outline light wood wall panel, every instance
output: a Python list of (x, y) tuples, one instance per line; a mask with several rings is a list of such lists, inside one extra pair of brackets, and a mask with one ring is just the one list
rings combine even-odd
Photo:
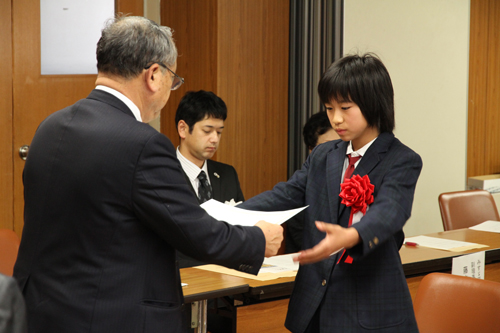
[(177, 90), (172, 93), (168, 102), (161, 114), (161, 132), (171, 139), (174, 145), (178, 146), (179, 140), (174, 119), (177, 107), (183, 95), (188, 91), (208, 90), (217, 93), (217, 45), (218, 41), (217, 34), (217, 0), (188, 0), (186, 1), (161, 1), (161, 24), (172, 28), (174, 32), (174, 37), (179, 54), (176, 73), (185, 79), (185, 83)]
[(115, 0), (115, 12), (118, 13), (129, 14), (135, 16), (143, 16), (144, 14), (144, 1), (142, 0)]
[(245, 196), (249, 198), (271, 188), (278, 182), (286, 180), (287, 176), (288, 116), (288, 68), (289, 46), (289, 1), (248, 0), (244, 1), (220, 0), (219, 6), (218, 87), (219, 95), (226, 101), (229, 111), (228, 124), (218, 158), (222, 161), (229, 161), (238, 170)]
[(500, 1), (496, 0), (489, 0), (488, 23), (488, 57), (487, 64), (488, 68), (487, 87), (486, 91), (487, 97), (486, 109), (489, 127), (486, 132), (490, 134), (487, 150), (489, 152), (487, 168), (488, 173), (500, 173), (500, 84)]
[(171, 138), (174, 144), (178, 143), (174, 120), (175, 111), (180, 99), (186, 91), (203, 89), (213, 91), (225, 101), (228, 107), (228, 116), (219, 150), (215, 159), (232, 165), (236, 168), (245, 197), (249, 198), (271, 188), (278, 182), (286, 180), (287, 168), (288, 90), (289, 0), (268, 1), (264, 0), (191, 0), (179, 2), (162, 1), (162, 25), (167, 25), (175, 30), (174, 37), (180, 53), (177, 70), (178, 74), (186, 79), (186, 83), (179, 91), (175, 91), (162, 113), (162, 132)]
[(500, 2), (496, 0), (471, 0), (470, 32), (469, 75), (468, 120), (467, 174), (468, 177), (482, 175), (500, 173), (500, 45)]
[(0, 41), (0, 80), (0, 176), (0, 228), (13, 229), (13, 198), (12, 194), (13, 188), (13, 162), (14, 153), (12, 145), (12, 66), (12, 38), (11, 1), (2, 1), (0, 4), (0, 30), (2, 34)]

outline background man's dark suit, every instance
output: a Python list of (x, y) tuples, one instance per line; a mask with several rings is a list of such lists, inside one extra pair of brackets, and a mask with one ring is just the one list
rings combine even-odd
[[(318, 263), (300, 266), (289, 306), (286, 325), (292, 332), (303, 332), (320, 306), (320, 326), (324, 332), (364, 332), (370, 330), (381, 332), (416, 332), (417, 328), (410, 296), (399, 256), (399, 250), (404, 239), (403, 226), (410, 216), (416, 183), (422, 167), (421, 158), (389, 133), (382, 133), (369, 148), (354, 171), (354, 175), (367, 175), (374, 186), (374, 202), (360, 222), (353, 225), (360, 235), (361, 243), (346, 252), (354, 259), (353, 264), (336, 264), (342, 252)], [(294, 174), (288, 182), (277, 184), (272, 191), (265, 192), (246, 201), (240, 208), (263, 210), (284, 210), (306, 205), (311, 205), (305, 210), (304, 241), (303, 248), (308, 249), (319, 243), (326, 235), (315, 228), (314, 221), (322, 221), (348, 227), (350, 209), (341, 203), (339, 198), (341, 178), (348, 142), (337, 140), (318, 145), (298, 172)]]
[[(213, 191), (213, 199), (214, 199), (223, 203), (232, 199), (236, 202), (244, 201), (244, 197), (240, 185), (237, 173), (233, 166), (212, 160), (207, 160), (208, 176), (210, 179), (211, 186)], [(188, 182), (190, 184), (189, 178), (185, 175)], [(194, 194), (194, 190), (191, 185)]]
[(207, 160), (208, 173), (213, 191), (213, 198), (221, 202), (230, 201), (232, 198), (236, 202), (244, 201), (244, 197), (240, 185), (237, 173), (233, 166), (215, 161), (211, 160)]
[(184, 330), (186, 324), (180, 310), (183, 300), (179, 274), (175, 264), (175, 252), (176, 248), (198, 259), (256, 273), (260, 267), (264, 256), (265, 239), (260, 228), (231, 227), (210, 217), (201, 208), (184, 178), (172, 144), (167, 138), (148, 125), (137, 121), (123, 102), (106, 92), (94, 90), (87, 98), (48, 117), (39, 127), (32, 142), (24, 171), (25, 197), (25, 226), (14, 272), (27, 303), (30, 332), (179, 332)]
[[(211, 160), (207, 160), (208, 176), (210, 179), (214, 199), (223, 203), (232, 199), (236, 202), (244, 201), (244, 197), (240, 187), (238, 176), (235, 169), (230, 165)], [(197, 266), (205, 264), (207, 263), (195, 259), (182, 253), (178, 253), (179, 266), (180, 268)], [(187, 182), (190, 186), (191, 190), (195, 193), (190, 181), (186, 174), (184, 173)]]

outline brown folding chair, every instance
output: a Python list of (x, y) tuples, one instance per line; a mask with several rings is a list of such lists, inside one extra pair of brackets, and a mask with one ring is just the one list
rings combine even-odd
[(18, 251), (20, 242), (19, 238), (15, 232), (9, 229), (0, 229), (0, 273), (5, 275), (12, 276), (13, 272), (14, 265), (17, 258)]
[(492, 196), (488, 191), (482, 190), (470, 190), (466, 191), (449, 192), (440, 194), (438, 199), (443, 225), (445, 231), (471, 227), (488, 220), (500, 221), (500, 219), (496, 204)]
[(420, 333), (433, 333), (482, 332), (480, 333), (499, 332), (500, 326), (500, 283), (491, 281), (442, 273), (430, 273), (423, 278), (418, 288), (414, 303), (415, 314)]

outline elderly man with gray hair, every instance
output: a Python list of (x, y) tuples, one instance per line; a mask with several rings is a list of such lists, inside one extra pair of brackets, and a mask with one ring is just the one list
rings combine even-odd
[(187, 320), (180, 314), (183, 301), (180, 277), (175, 260), (176, 249), (201, 261), (214, 263), (256, 274), (265, 256), (275, 255), (282, 241), (282, 227), (261, 221), (254, 227), (233, 226), (212, 218), (201, 208), (183, 175), (173, 146), (169, 139), (145, 123), (157, 118), (172, 92), (184, 82), (176, 72), (177, 53), (170, 30), (142, 17), (122, 17), (111, 21), (104, 29), (97, 45), (98, 74), (95, 88), (87, 98), (51, 115), (41, 123), (32, 141), (23, 176), (25, 197), (25, 224), (14, 273), (26, 301), (29, 332), (181, 332), (186, 330)]

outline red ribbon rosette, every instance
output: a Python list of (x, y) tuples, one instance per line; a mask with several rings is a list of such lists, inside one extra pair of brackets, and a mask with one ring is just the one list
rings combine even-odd
[[(347, 207), (351, 207), (349, 222), (349, 226), (351, 226), (354, 213), (361, 212), (365, 215), (367, 208), (374, 200), (373, 195), (374, 189), (374, 185), (371, 184), (368, 175), (361, 177), (359, 175), (355, 175), (341, 184), (341, 192), (339, 195), (342, 199), (341, 203), (346, 205)], [(350, 264), (353, 260), (349, 255), (345, 256), (346, 251), (345, 248), (338, 262), (339, 264), (343, 258), (346, 257), (344, 262)]]
[(374, 185), (371, 184), (368, 175), (361, 177), (359, 175), (355, 175), (341, 184), (341, 191), (340, 195), (339, 195), (342, 199), (341, 203), (346, 205), (347, 207), (351, 207), (351, 216), (349, 225), (351, 225), (352, 219), (352, 215), (360, 211), (365, 214), (368, 206), (374, 201), (373, 197)]

